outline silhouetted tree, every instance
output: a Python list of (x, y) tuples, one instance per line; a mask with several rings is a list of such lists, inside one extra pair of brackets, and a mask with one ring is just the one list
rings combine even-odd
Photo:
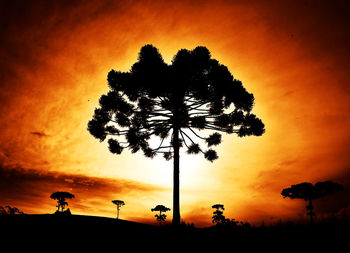
[(11, 215), (20, 214), (24, 214), (23, 212), (18, 209), (19, 208), (9, 206), (5, 206), (5, 208), (1, 206), (0, 207), (0, 215)]
[(224, 205), (220, 204), (216, 204), (212, 206), (213, 209), (217, 209), (212, 213), (214, 214), (212, 218), (212, 222), (217, 225), (221, 225), (225, 224), (226, 220), (225, 216), (223, 214), (224, 209)]
[[(211, 58), (209, 50), (205, 47), (200, 46), (191, 51), (182, 49), (175, 55), (170, 65), (165, 63), (157, 48), (151, 45), (146, 45), (141, 48), (137, 62), (132, 65), (130, 72), (110, 71), (107, 78), (110, 90), (107, 95), (102, 95), (99, 101), (100, 107), (95, 109), (93, 118), (88, 124), (88, 131), (96, 138), (103, 142), (108, 137), (109, 151), (115, 154), (121, 154), (124, 148), (129, 148), (133, 154), (141, 150), (146, 157), (152, 158), (160, 152), (166, 160), (173, 159), (174, 166), (173, 211), (173, 224), (180, 225), (179, 176), (179, 151), (181, 147), (186, 146), (188, 155), (202, 153), (207, 160), (213, 161), (219, 157), (212, 147), (221, 143), (221, 132), (229, 134), (235, 133), (240, 137), (252, 135), (259, 136), (264, 133), (264, 123), (251, 112), (254, 102), (254, 96), (246, 91), (241, 82), (233, 77), (226, 66)], [(212, 130), (216, 132), (206, 137), (200, 135), (197, 130)], [(155, 146), (150, 146), (153, 135), (159, 137), (159, 144)], [(204, 142), (208, 146), (207, 150), (202, 149), (199, 142)]]
[[(68, 192), (54, 192), (56, 193), (52, 193), (50, 197), (51, 198), (55, 200), (57, 200), (58, 205), (56, 207), (58, 208), (56, 212), (57, 213), (59, 213), (60, 212), (60, 208), (61, 206), (61, 213), (65, 212), (64, 211), (65, 206), (68, 206), (68, 204), (65, 200), (67, 199), (71, 199), (75, 197), (74, 195)], [(67, 214), (69, 213), (70, 215), (70, 211), (67, 210), (66, 212)]]
[(157, 220), (160, 224), (161, 226), (161, 223), (165, 221), (167, 216), (165, 215), (167, 214), (162, 214), (162, 212), (165, 212), (170, 211), (170, 208), (168, 208), (163, 205), (157, 205), (155, 208), (151, 209), (152, 212), (157, 211), (159, 211), (159, 216), (157, 213), (155, 216)]
[(111, 202), (117, 206), (117, 219), (119, 219), (119, 215), (120, 207), (125, 205), (125, 202), (121, 200), (114, 200)]
[(330, 194), (333, 194), (344, 189), (342, 185), (331, 181), (326, 181), (324, 182), (319, 182), (314, 185), (311, 183), (306, 182), (294, 185), (293, 184), (290, 188), (286, 188), (282, 190), (281, 194), (284, 198), (288, 197), (292, 199), (299, 198), (309, 202), (309, 205), (306, 205), (307, 213), (310, 217), (310, 223), (313, 224), (313, 217), (315, 214), (313, 211), (314, 208), (312, 204), (312, 200), (323, 197)]

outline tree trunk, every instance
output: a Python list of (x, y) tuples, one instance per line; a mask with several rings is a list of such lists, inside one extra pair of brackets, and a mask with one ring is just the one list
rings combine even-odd
[(160, 228), (162, 224), (162, 218), (161, 220), (162, 212), (161, 210), (159, 213), (159, 218)]
[(309, 200), (309, 205), (307, 206), (307, 210), (310, 212), (306, 213), (310, 216), (310, 224), (313, 225), (313, 216), (315, 216), (315, 213), (313, 211), (312, 199), (310, 197)]
[(179, 129), (176, 127), (174, 127), (173, 132), (173, 139), (174, 157), (173, 186), (173, 217), (172, 224), (175, 225), (179, 225), (180, 223), (180, 208), (179, 187), (179, 148), (180, 150), (179, 141)]

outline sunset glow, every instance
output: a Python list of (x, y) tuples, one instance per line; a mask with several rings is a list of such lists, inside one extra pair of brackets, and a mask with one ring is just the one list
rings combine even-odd
[(342, 2), (312, 1), (172, 1), (75, 1), (71, 4), (66, 1), (39, 1), (35, 4), (18, 1), (1, 1), (0, 114), (0, 206), (12, 205), (27, 213), (54, 213), (56, 203), (48, 197), (55, 191), (69, 191), (76, 197), (68, 202), (72, 213), (112, 217), (116, 217), (116, 209), (111, 200), (118, 199), (126, 201), (120, 212), (120, 218), (134, 221), (155, 222), (151, 208), (159, 204), (172, 208), (172, 161), (166, 161), (160, 156), (150, 160), (140, 153), (134, 154), (126, 150), (120, 155), (111, 154), (105, 142), (99, 142), (87, 132), (87, 124), (94, 112), (100, 96), (108, 92), (107, 75), (111, 69), (128, 71), (137, 58), (140, 48), (147, 43), (158, 48), (166, 63), (171, 63), (172, 58), (182, 47), (191, 50), (200, 45), (209, 48), (212, 57), (228, 67), (231, 72), (256, 99), (252, 112), (264, 121), (266, 131), (264, 135), (239, 138), (235, 135), (223, 135), (223, 141), (216, 149), (220, 158), (212, 163), (204, 159), (202, 155), (190, 156), (182, 149), (180, 157), (181, 217), (184, 221), (201, 226), (211, 225), (212, 204), (225, 204), (225, 217), (255, 223), (275, 223), (281, 220), (306, 220), (305, 203), (301, 200), (282, 199), (281, 190), (295, 183), (334, 180), (344, 185), (345, 191), (333, 197), (315, 201), (318, 218), (328, 217), (350, 207), (349, 188), (350, 109), (349, 68), (350, 46), (349, 25), (349, 5)]

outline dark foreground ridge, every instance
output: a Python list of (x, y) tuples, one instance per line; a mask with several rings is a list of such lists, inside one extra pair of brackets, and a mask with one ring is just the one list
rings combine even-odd
[(8, 239), (14, 239), (19, 242), (34, 244), (43, 242), (56, 244), (69, 242), (72, 245), (83, 245), (86, 247), (88, 243), (96, 245), (111, 245), (117, 243), (126, 243), (130, 246), (153, 242), (158, 245), (166, 245), (169, 243), (175, 243), (179, 247), (182, 245), (190, 245), (203, 248), (210, 245), (220, 248), (235, 244), (247, 247), (254, 247), (258, 245), (264, 248), (274, 245), (288, 245), (295, 248), (300, 246), (312, 248), (332, 245), (333, 248), (347, 245), (347, 238), (349, 234), (349, 222), (336, 222), (324, 224), (304, 225), (289, 224), (270, 227), (252, 227), (248, 229), (235, 230), (231, 228), (214, 226), (206, 228), (198, 228), (191, 226), (185, 225), (174, 227), (169, 225), (159, 226), (111, 218), (93, 216), (75, 215), (61, 215), (47, 214), (25, 215), (4, 215), (0, 216), (0, 230), (2, 242), (6, 244)]
[(42, 236), (50, 235), (59, 237), (63, 235), (76, 236), (80, 235), (84, 236), (97, 237), (133, 233), (141, 233), (150, 232), (156, 230), (155, 226), (129, 221), (111, 218), (95, 216), (75, 215), (40, 214), (33, 214), (29, 215), (26, 214), (22, 215), (4, 215), (0, 216), (0, 223), (2, 228), (6, 228), (9, 231), (15, 231), (24, 236), (28, 235), (29, 236), (34, 234)]

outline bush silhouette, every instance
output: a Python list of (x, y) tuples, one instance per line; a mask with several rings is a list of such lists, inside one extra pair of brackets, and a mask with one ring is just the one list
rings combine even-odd
[(224, 209), (224, 205), (220, 204), (216, 204), (211, 207), (215, 209), (216, 209), (213, 213), (214, 215), (212, 217), (212, 221), (214, 224), (219, 225), (225, 224), (226, 220), (225, 216), (223, 214)]
[(310, 216), (310, 223), (313, 224), (313, 217), (316, 214), (313, 212), (314, 208), (312, 204), (312, 200), (320, 198), (330, 194), (333, 194), (344, 189), (342, 185), (331, 181), (326, 181), (324, 182), (319, 182), (314, 185), (312, 183), (304, 182), (299, 184), (293, 185), (289, 188), (286, 188), (282, 190), (281, 194), (284, 198), (288, 197), (292, 199), (298, 198), (299, 199), (303, 199), (309, 202), (309, 205), (306, 206), (307, 211), (307, 215)]
[(159, 211), (159, 214), (156, 214), (155, 216), (157, 220), (160, 224), (161, 226), (161, 223), (165, 221), (167, 216), (165, 215), (167, 214), (162, 214), (162, 212), (166, 212), (171, 210), (163, 205), (157, 205), (155, 208), (151, 209), (152, 212), (157, 211)]
[(5, 206), (5, 208), (1, 206), (0, 207), (0, 215), (11, 215), (20, 214), (24, 214), (23, 212), (18, 209), (19, 208), (9, 206)]
[(243, 230), (249, 230), (251, 227), (249, 223), (247, 222), (240, 222), (234, 219), (230, 219), (226, 218), (223, 214), (223, 212), (225, 209), (223, 204), (216, 204), (212, 206), (213, 209), (217, 209), (213, 212), (212, 220), (212, 224), (213, 222), (216, 226), (216, 228), (228, 230), (238, 230), (236, 229)]
[[(65, 206), (68, 206), (68, 203), (64, 200), (69, 199), (71, 199), (75, 197), (74, 195), (68, 192), (54, 192), (56, 193), (52, 193), (50, 197), (52, 199), (57, 200), (58, 205), (56, 207), (58, 208), (56, 212), (57, 213), (59, 214), (60, 213), (70, 214), (70, 210), (68, 208), (65, 212), (64, 210)], [(61, 212), (60, 210), (61, 207)]]
[(119, 219), (119, 215), (120, 207), (125, 205), (125, 202), (121, 200), (114, 200), (111, 202), (117, 206), (117, 219)]
[[(217, 153), (211, 148), (221, 143), (221, 132), (229, 134), (235, 133), (240, 137), (252, 135), (259, 136), (264, 133), (264, 123), (251, 112), (254, 102), (254, 96), (246, 91), (241, 82), (233, 77), (228, 68), (212, 58), (207, 48), (200, 46), (191, 51), (184, 49), (179, 50), (169, 65), (165, 63), (157, 48), (151, 45), (146, 45), (141, 48), (137, 62), (132, 65), (130, 72), (110, 71), (107, 78), (110, 90), (106, 95), (102, 95), (99, 101), (100, 107), (95, 109), (94, 116), (88, 123), (88, 131), (96, 138), (103, 142), (108, 137), (109, 151), (115, 154), (121, 154), (124, 149), (129, 148), (133, 154), (141, 150), (146, 157), (152, 158), (157, 154), (162, 154), (166, 160), (173, 159), (174, 168), (173, 211), (173, 224), (180, 225), (179, 170), (180, 148), (186, 146), (188, 154), (197, 154), (202, 153), (205, 158), (211, 162), (218, 158)], [(159, 144), (153, 147), (149, 144), (152, 136), (159, 136)], [(197, 130), (205, 130), (216, 131), (208, 136), (201, 136)], [(202, 145), (206, 145), (209, 149), (203, 149)]]

